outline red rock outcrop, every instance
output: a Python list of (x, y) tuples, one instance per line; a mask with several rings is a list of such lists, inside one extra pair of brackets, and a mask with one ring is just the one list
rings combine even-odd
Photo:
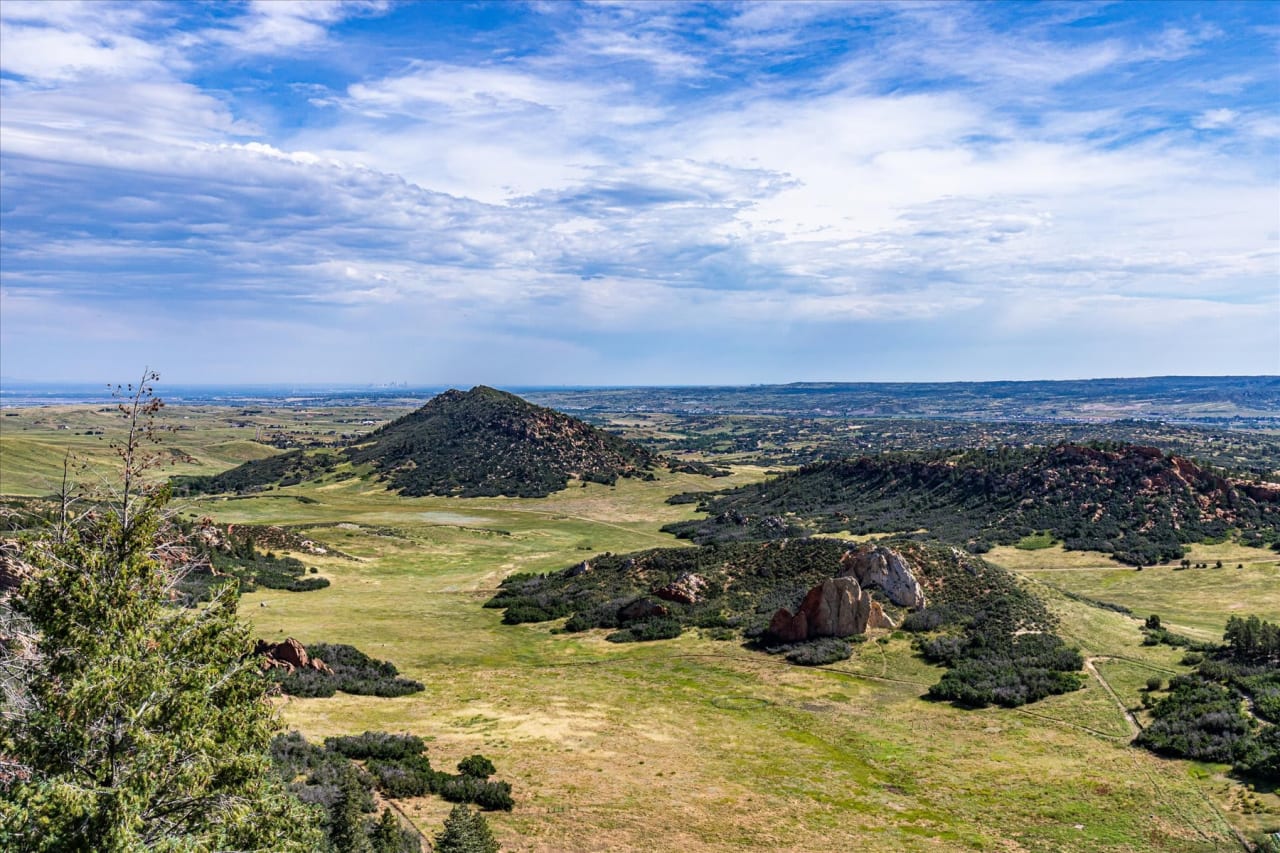
[(333, 671), (322, 659), (310, 657), (302, 644), (292, 637), (274, 645), (264, 640), (258, 640), (253, 653), (263, 658), (261, 665), (263, 669), (282, 668), (289, 672), (302, 668), (308, 668), (331, 675)]
[(840, 637), (863, 633), (872, 628), (892, 629), (895, 625), (883, 610), (880, 604), (851, 577), (826, 579), (809, 591), (795, 614), (783, 607), (776, 611), (769, 624), (769, 633), (782, 642), (800, 642), (821, 637)]
[(680, 576), (671, 583), (657, 590), (653, 594), (658, 598), (669, 601), (692, 605), (702, 600), (702, 592), (707, 588), (707, 581), (698, 574), (688, 573)]

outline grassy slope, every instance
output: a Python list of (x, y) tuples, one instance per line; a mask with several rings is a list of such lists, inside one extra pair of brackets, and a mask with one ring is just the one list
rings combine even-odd
[(1169, 628), (1203, 640), (1220, 640), (1228, 616), (1255, 613), (1273, 621), (1280, 617), (1280, 556), (1272, 551), (1227, 543), (1219, 545), (1191, 545), (1190, 560), (1212, 564), (1221, 559), (1225, 568), (1175, 570), (1172, 566), (1149, 567), (1140, 572), (1099, 559), (1098, 555), (1085, 552), (1062, 552), (1060, 548), (1029, 552), (999, 547), (985, 556), (992, 562), (1051, 586), (1095, 599), (1129, 607), (1142, 616), (1157, 613)]
[[(597, 552), (677, 544), (657, 527), (693, 515), (691, 506), (665, 506), (664, 496), (704, 484), (704, 478), (666, 475), (658, 482), (568, 489), (545, 500), (401, 498), (347, 480), (282, 490), (316, 498), (316, 505), (264, 497), (194, 502), (184, 510), (224, 521), (318, 525), (307, 534), (361, 559), (307, 558), (334, 580), (331, 588), (301, 595), (264, 590), (244, 598), (243, 613), (265, 637), (352, 643), (427, 684), (423, 694), (391, 700), (349, 696), (285, 702), (284, 720), (313, 738), (380, 728), (432, 735), (432, 758), (443, 767), (476, 750), (491, 756), (520, 798), (515, 812), (490, 816), (504, 849), (538, 851), (677, 849), (696, 851), (825, 849), (946, 850), (1222, 850), (1234, 843), (1219, 810), (1237, 802), (1240, 788), (1186, 762), (1165, 761), (1127, 746), (1126, 722), (1101, 684), (1021, 710), (964, 711), (918, 699), (940, 673), (915, 657), (904, 639), (858, 646), (854, 658), (826, 671), (794, 668), (726, 643), (689, 636), (663, 643), (619, 646), (603, 642), (602, 632), (554, 636), (547, 625), (501, 626), (499, 612), (478, 606), (507, 572), (557, 569)], [(1179, 651), (1140, 647), (1135, 620), (1042, 590), (1064, 619), (1064, 633), (1088, 653), (1126, 659), (1098, 662), (1126, 703), (1136, 703), (1141, 672), (1177, 672)], [(428, 835), (438, 828), (448, 804), (424, 799), (408, 809)], [(1132, 574), (1151, 585), (1134, 595), (1160, 595), (1163, 582), (1191, 572), (1148, 571)], [(746, 471), (724, 486), (760, 479), (762, 471)], [(0, 455), (0, 475), (9, 482), (9, 460)], [(1050, 550), (1018, 553), (1050, 561)], [(1280, 797), (1261, 797), (1280, 812)], [(1065, 572), (1046, 577), (1062, 586)]]
[[(436, 762), (444, 766), (475, 750), (491, 755), (523, 795), (516, 812), (491, 819), (509, 849), (555, 851), (652, 848), (695, 850), (801, 849), (817, 838), (836, 850), (872, 842), (885, 849), (1004, 849), (1216, 850), (1229, 842), (1226, 826), (1181, 766), (1126, 747), (1124, 719), (1099, 685), (1019, 711), (966, 712), (918, 699), (939, 672), (915, 659), (905, 639), (859, 647), (856, 658), (827, 672), (793, 668), (730, 644), (689, 636), (669, 643), (618, 647), (600, 636), (552, 635), (548, 626), (501, 626), (498, 612), (478, 608), (504, 572), (559, 568), (598, 549), (619, 552), (672, 540), (652, 531), (690, 508), (662, 505), (673, 484), (626, 483), (614, 489), (592, 485), (542, 501), (429, 499), (398, 500), (345, 485), (305, 489), (318, 506), (265, 500), (202, 503), (226, 520), (263, 520), (283, 513), (366, 525), (360, 529), (318, 528), (309, 534), (367, 561), (327, 561), (333, 588), (298, 596), (267, 592), (247, 597), (245, 612), (267, 636), (351, 642), (428, 684), (425, 694), (391, 701), (352, 697), (288, 701), (284, 717), (312, 737), (376, 727), (434, 734)], [(1088, 624), (1083, 633), (1106, 648), (1172, 667), (1171, 651), (1142, 649), (1132, 620), (1063, 599), (1058, 604)], [(443, 803), (422, 801), (409, 810), (430, 831), (447, 811)]]

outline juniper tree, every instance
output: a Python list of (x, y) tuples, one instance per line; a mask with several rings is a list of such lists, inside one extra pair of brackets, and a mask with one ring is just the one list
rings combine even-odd
[(444, 824), (442, 832), (435, 837), (434, 841), (436, 853), (496, 853), (500, 849), (483, 815), (462, 803), (454, 806)]
[(0, 751), (13, 764), (0, 782), (0, 849), (38, 851), (234, 850), (311, 851), (323, 844), (313, 811), (289, 795), (272, 772), (266, 749), (278, 723), (265, 695), (268, 686), (252, 662), (249, 630), (237, 620), (235, 591), (223, 586), (199, 609), (186, 610), (171, 604), (179, 569), (157, 559), (161, 513), (168, 492), (144, 486), (149, 419), (160, 406), (149, 390), (155, 375), (149, 374), (122, 406), (129, 432), (119, 450), (123, 468), (120, 484), (106, 510), (27, 548), (25, 557), (37, 570), (12, 604), (31, 628), (35, 652), (22, 660), (22, 707), (6, 708)]

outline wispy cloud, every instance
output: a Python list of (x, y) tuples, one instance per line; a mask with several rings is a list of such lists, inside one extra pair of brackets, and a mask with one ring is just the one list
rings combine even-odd
[[(1001, 4), (560, 4), (509, 6), (258, 3), (224, 6), (10, 3), (0, 6), (0, 165), (4, 180), (0, 293), (6, 374), (84, 376), (84, 366), (138, 355), (126, 332), (139, 317), (174, 347), (193, 316), (213, 331), (207, 363), (244, 379), (266, 378), (252, 349), (309, 365), (313, 377), (457, 380), (448, 370), (493, 371), (487, 381), (757, 381), (815, 376), (858, 378), (1018, 375), (1152, 372), (1148, 351), (1172, 333), (1227, 336), (1247, 347), (1163, 349), (1168, 372), (1280, 370), (1276, 98), (1280, 82), (1255, 27), (1267, 14), (1237, 4), (1137, 15), (1123, 5), (1046, 4), (1016, 15)], [(190, 359), (191, 379), (221, 379)], [(400, 353), (417, 346), (423, 360), (407, 367)]]

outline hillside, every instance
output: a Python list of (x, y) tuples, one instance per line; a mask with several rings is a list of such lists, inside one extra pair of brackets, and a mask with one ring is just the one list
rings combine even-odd
[(439, 395), (419, 409), (380, 428), (345, 453), (356, 465), (371, 464), (394, 489), (411, 496), (433, 495), (542, 497), (566, 487), (570, 478), (606, 483), (642, 474), (656, 463), (656, 456), (637, 445), (555, 411), (533, 405), (512, 394), (479, 385), (468, 392), (451, 390)]
[(899, 627), (920, 634), (920, 655), (951, 670), (929, 690), (931, 697), (971, 706), (998, 704), (1016, 706), (1078, 688), (1082, 659), (1054, 633), (1056, 622), (1042, 603), (1004, 570), (957, 549), (905, 541), (872, 546), (817, 538), (808, 540), (651, 550), (623, 555), (606, 554), (555, 573), (509, 576), (486, 606), (505, 608), (504, 623), (540, 622), (567, 616), (565, 630), (573, 632), (596, 628), (616, 629), (606, 639), (617, 642), (669, 639), (692, 627), (708, 629), (726, 639), (737, 629), (772, 652), (783, 652), (794, 662), (810, 665), (848, 658), (850, 649), (844, 638), (864, 639), (868, 632)]
[(1050, 448), (982, 450), (960, 452), (890, 454), (814, 464), (766, 482), (717, 493), (685, 494), (671, 500), (697, 503), (708, 519), (674, 524), (663, 529), (698, 542), (788, 538), (811, 532), (923, 532), (927, 538), (968, 544), (970, 550), (981, 552), (992, 544), (1015, 544), (1043, 530), (1070, 549), (1102, 551), (1123, 562), (1140, 565), (1182, 557), (1182, 544), (1220, 538), (1239, 530), (1245, 543), (1274, 543), (1280, 523), (1280, 486), (1237, 483), (1181, 457), (1165, 455), (1154, 448), (1117, 444), (1096, 446), (1062, 445)]
[(480, 385), (467, 392), (449, 389), (420, 408), (385, 425), (338, 452), (297, 450), (244, 464), (215, 476), (174, 478), (178, 489), (210, 493), (255, 491), (272, 485), (289, 485), (323, 475), (345, 461), (371, 468), (378, 478), (404, 495), (542, 497), (565, 488), (570, 479), (612, 484), (620, 477), (642, 476), (659, 462), (658, 457), (640, 446), (551, 409), (535, 406), (512, 394)]

